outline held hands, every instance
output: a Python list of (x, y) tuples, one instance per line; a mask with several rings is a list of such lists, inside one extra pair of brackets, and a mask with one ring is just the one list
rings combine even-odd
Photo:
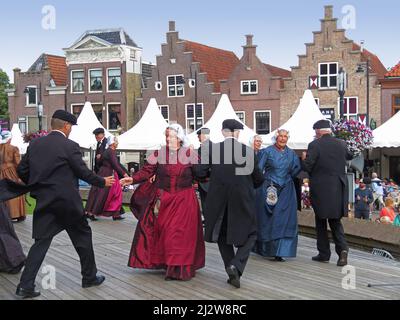
[(96, 158), (98, 161), (101, 157), (100, 153), (99, 155), (96, 155)]
[(105, 187), (111, 187), (115, 182), (115, 178), (112, 176), (108, 177), (103, 178), (105, 179)]
[(152, 185), (156, 179), (156, 175), (155, 175), (153, 176), (149, 179), (149, 181)]
[(301, 159), (304, 161), (305, 161), (307, 157), (307, 153), (305, 150), (303, 153), (302, 151), (302, 155)]
[(129, 177), (126, 177), (120, 180), (120, 185), (123, 187), (130, 185), (133, 183), (133, 178)]

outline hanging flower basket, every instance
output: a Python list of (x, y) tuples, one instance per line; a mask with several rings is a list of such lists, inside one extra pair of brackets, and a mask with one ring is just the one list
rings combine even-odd
[(41, 131), (33, 132), (32, 132), (25, 134), (23, 138), (25, 143), (30, 143), (32, 140), (43, 137), (49, 135), (47, 134), (50, 133), (45, 130), (39, 130)]
[(353, 153), (355, 157), (360, 155), (364, 150), (368, 150), (372, 148), (373, 142), (373, 134), (371, 129), (358, 121), (352, 120), (346, 120), (342, 119), (334, 122), (333, 125), (333, 131), (336, 137), (345, 141), (346, 141), (349, 150)]

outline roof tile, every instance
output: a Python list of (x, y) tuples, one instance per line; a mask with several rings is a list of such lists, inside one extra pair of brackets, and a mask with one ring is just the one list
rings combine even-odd
[(47, 62), (48, 67), (49, 65), (51, 76), (57, 86), (65, 86), (67, 83), (67, 71), (66, 58), (60, 56), (50, 55), (46, 54)]
[(239, 62), (239, 60), (233, 52), (211, 47), (205, 45), (190, 41), (185, 40), (185, 50), (193, 53), (193, 61), (200, 63), (200, 68), (201, 72), (207, 73), (207, 80), (214, 83), (214, 92), (220, 92), (220, 80), (227, 80), (232, 72)]
[(395, 66), (390, 70), (390, 71), (385, 74), (385, 78), (396, 78), (400, 77), (400, 62)]

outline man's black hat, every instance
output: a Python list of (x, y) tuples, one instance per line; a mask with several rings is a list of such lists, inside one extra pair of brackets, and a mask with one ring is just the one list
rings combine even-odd
[(102, 134), (106, 133), (105, 132), (103, 128), (98, 128), (94, 130), (93, 133), (95, 135)]
[(56, 111), (55, 111), (52, 117), (52, 118), (57, 119), (59, 119), (67, 122), (73, 125), (76, 125), (77, 123), (77, 118), (72, 114), (64, 110), (58, 110)]
[(331, 129), (331, 122), (328, 120), (321, 120), (317, 122), (316, 122), (313, 127), (314, 130), (321, 129)]
[(229, 120), (225, 120), (222, 125), (222, 130), (228, 130), (232, 131), (239, 130), (243, 130), (244, 128), (243, 124), (238, 121), (234, 119), (227, 119)]
[(197, 130), (197, 134), (198, 136), (202, 134), (210, 134), (210, 129), (208, 128), (204, 128)]

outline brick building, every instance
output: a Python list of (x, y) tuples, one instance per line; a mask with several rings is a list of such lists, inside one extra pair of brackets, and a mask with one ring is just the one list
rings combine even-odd
[(400, 63), (387, 72), (385, 76), (381, 81), (382, 91), (382, 122), (386, 122), (388, 120), (396, 113), (400, 110)]
[[(137, 99), (138, 112), (143, 113), (151, 98), (156, 98), (165, 119), (170, 122), (176, 122), (180, 124), (189, 132), (201, 127), (213, 114), (221, 96), (220, 81), (228, 79), (234, 67), (240, 62), (233, 52), (211, 47), (191, 41), (180, 39), (178, 33), (175, 29), (175, 21), (169, 21), (169, 30), (166, 35), (167, 42), (161, 46), (161, 55), (157, 56), (156, 66), (153, 66), (151, 78), (146, 79), (147, 85), (142, 92), (142, 98)], [(195, 126), (195, 120), (197, 120), (197, 125)]]
[[(8, 102), (11, 127), (14, 123), (18, 123), (21, 131), (25, 133), (39, 130), (39, 110), (41, 114), (42, 129), (47, 130), (50, 128), (50, 123), (51, 117), (55, 110), (65, 108), (66, 102), (65, 103), (67, 84), (67, 67), (64, 57), (47, 54), (42, 54), (26, 72), (22, 72), (19, 68), (14, 69), (14, 89), (7, 89), (8, 97)], [(44, 106), (42, 111), (40, 106)]]
[(381, 89), (379, 83), (379, 79), (383, 78), (387, 70), (376, 55), (362, 48), (354, 42), (346, 37), (346, 31), (337, 27), (338, 19), (333, 17), (333, 6), (325, 6), (325, 15), (321, 22), (321, 30), (314, 33), (314, 41), (306, 44), (306, 54), (299, 56), (299, 65), (292, 68), (291, 78), (284, 81), (284, 88), (281, 92), (281, 123), (286, 122), (294, 112), (305, 90), (311, 88), (322, 112), (332, 118), (337, 118), (339, 114), (339, 98), (337, 84), (337, 76), (341, 67), (347, 72), (347, 87), (345, 97), (344, 116), (347, 118), (364, 119), (367, 111), (367, 79), (366, 72), (356, 72), (366, 70), (366, 62), (369, 58), (370, 69), (369, 112), (370, 119), (379, 126), (382, 122), (381, 105)]
[(142, 51), (123, 29), (104, 29), (85, 32), (73, 45), (68, 48), (64, 49), (66, 55), (68, 87), (67, 96), (68, 110), (78, 116), (86, 101), (90, 101), (99, 120), (105, 128), (111, 131), (126, 130), (133, 126), (136, 117), (134, 104), (136, 99), (140, 94), (142, 86), (141, 74), (142, 70)]
[(267, 134), (274, 130), (279, 126), (280, 116), (280, 90), (283, 85), (283, 79), (291, 76), (290, 71), (283, 69), (261, 62), (256, 53), (257, 46), (253, 44), (253, 35), (246, 35), (246, 44), (243, 48), (243, 55), (239, 63), (234, 69), (227, 81), (221, 81), (221, 93), (227, 93), (239, 118), (249, 127), (259, 134)]

